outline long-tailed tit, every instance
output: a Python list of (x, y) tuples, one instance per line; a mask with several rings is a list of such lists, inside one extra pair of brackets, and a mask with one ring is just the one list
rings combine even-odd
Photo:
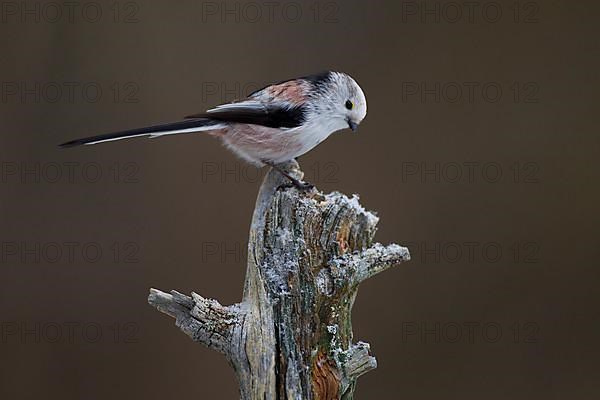
[(191, 115), (181, 121), (84, 138), (64, 143), (60, 147), (70, 147), (80, 145), (89, 145), (129, 138), (147, 136), (153, 138), (167, 135), (200, 132), (205, 132), (213, 136), (220, 137), (224, 144), (240, 157), (257, 166), (269, 165), (277, 169), (289, 178), (298, 188), (307, 188), (311, 186), (294, 178), (278, 167), (277, 164), (292, 160), (308, 152), (334, 132), (348, 127), (355, 131), (367, 112), (366, 98), (362, 90), (355, 80), (343, 73), (329, 71), (321, 74), (294, 79), (271, 85), (254, 92), (243, 100), (217, 106), (203, 113)]

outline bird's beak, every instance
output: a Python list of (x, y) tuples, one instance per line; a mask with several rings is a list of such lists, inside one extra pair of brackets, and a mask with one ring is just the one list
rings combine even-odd
[(358, 126), (358, 124), (350, 119), (349, 117), (347, 120), (347, 121), (350, 128), (353, 132), (357, 132)]

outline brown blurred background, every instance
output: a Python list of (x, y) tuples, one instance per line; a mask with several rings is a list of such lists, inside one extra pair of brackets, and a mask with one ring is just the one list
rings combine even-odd
[(453, 2), (425, 1), (251, 2), (1, 2), (1, 130), (0, 399), (18, 399), (237, 398), (237, 382), (223, 357), (192, 342), (146, 302), (149, 287), (197, 292), (228, 304), (239, 301), (243, 287), (247, 232), (262, 172), (241, 163), (215, 140), (201, 135), (133, 140), (61, 151), (56, 144), (78, 137), (169, 121), (241, 96), (266, 83), (330, 69), (348, 72), (363, 86), (370, 111), (357, 136), (340, 131), (300, 160), (308, 179), (324, 190), (360, 194), (362, 205), (381, 216), (377, 241), (409, 245), (414, 259), (363, 284), (353, 312), (354, 338), (370, 342), (380, 367), (359, 380), (356, 398), (365, 399), (589, 399), (598, 397), (598, 199), (598, 4), (592, 1)]

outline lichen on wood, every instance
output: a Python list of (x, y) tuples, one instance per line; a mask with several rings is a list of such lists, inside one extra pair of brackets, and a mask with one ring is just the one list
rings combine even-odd
[[(242, 302), (227, 307), (192, 292), (191, 297), (175, 291), (167, 293), (151, 288), (148, 301), (160, 311), (175, 318), (177, 326), (192, 339), (224, 354), (236, 372), (242, 400), (287, 399), (352, 399), (357, 378), (377, 366), (368, 344), (363, 342), (353, 343), (351, 320), (351, 311), (360, 283), (380, 272), (410, 259), (408, 249), (394, 244), (386, 246), (373, 242), (378, 218), (360, 205), (356, 196), (350, 198), (340, 193), (324, 194), (316, 190), (302, 191), (290, 186), (278, 171), (269, 170), (259, 191), (250, 230), (246, 279)], [(300, 180), (303, 175), (294, 161), (281, 166)]]

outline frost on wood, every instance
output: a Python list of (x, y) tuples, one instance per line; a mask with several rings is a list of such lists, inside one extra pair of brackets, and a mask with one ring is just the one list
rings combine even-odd
[[(388, 268), (410, 259), (408, 249), (394, 244), (387, 246), (372, 243), (378, 218), (361, 207), (356, 197), (349, 198), (339, 193), (323, 194), (315, 190), (304, 192), (287, 185), (287, 179), (273, 169), (267, 173), (259, 193), (250, 230), (246, 279), (242, 302), (231, 306), (225, 306), (194, 293), (190, 297), (175, 291), (167, 293), (151, 288), (148, 302), (160, 311), (175, 318), (177, 326), (194, 340), (223, 353), (235, 370), (240, 386), (241, 398), (245, 400), (284, 399), (352, 399), (357, 378), (378, 366), (365, 342), (352, 343), (351, 311), (359, 284), (363, 281)], [(295, 161), (282, 167), (300, 179), (303, 175)]]

